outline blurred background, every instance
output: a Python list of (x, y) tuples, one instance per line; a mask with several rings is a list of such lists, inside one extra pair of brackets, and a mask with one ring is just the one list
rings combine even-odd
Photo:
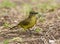
[[(60, 0), (0, 0), (0, 44), (59, 44), (60, 42)], [(27, 18), (28, 18), (29, 14), (29, 13), (31, 10), (32, 7), (32, 11), (33, 10), (39, 13), (38, 15), (37, 13), (37, 18), (38, 18), (35, 25), (30, 29), (34, 31), (32, 32), (36, 34), (32, 34), (31, 38), (29, 35), (29, 33), (24, 34), (19, 32), (24, 31), (22, 28), (19, 28), (11, 30), (9, 28), (16, 26), (17, 24)]]

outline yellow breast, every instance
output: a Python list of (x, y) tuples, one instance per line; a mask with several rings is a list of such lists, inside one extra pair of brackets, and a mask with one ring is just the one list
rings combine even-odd
[(27, 29), (33, 27), (36, 23), (36, 17), (34, 15), (30, 20), (28, 19), (29, 22), (28, 25), (22, 25), (24, 24), (20, 25), (25, 29)]

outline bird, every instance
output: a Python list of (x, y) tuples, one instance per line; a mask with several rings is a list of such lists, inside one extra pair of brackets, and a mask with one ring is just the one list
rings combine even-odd
[(25, 30), (26, 30), (33, 27), (36, 23), (37, 20), (36, 15), (37, 14), (39, 13), (37, 12), (36, 12), (32, 10), (32, 11), (29, 12), (29, 14), (28, 18), (27, 18), (24, 20), (20, 22), (15, 26), (9, 29), (12, 29), (16, 27), (21, 27)]

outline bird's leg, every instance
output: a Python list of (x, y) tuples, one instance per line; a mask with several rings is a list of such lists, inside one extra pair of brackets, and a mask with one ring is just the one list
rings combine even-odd
[(31, 38), (32, 35), (32, 30), (29, 29), (26, 31)]

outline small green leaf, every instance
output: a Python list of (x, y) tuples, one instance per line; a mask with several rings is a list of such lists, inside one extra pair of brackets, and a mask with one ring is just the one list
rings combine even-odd
[(9, 23), (5, 22), (3, 26), (6, 27), (6, 28), (11, 26)]
[(8, 44), (9, 43), (8, 40), (4, 40), (4, 44)]
[(44, 17), (40, 17), (39, 21), (40, 19), (40, 22), (44, 22), (45, 20), (45, 18)]
[(35, 32), (40, 32), (41, 30), (41, 28), (37, 28), (36, 27)]

